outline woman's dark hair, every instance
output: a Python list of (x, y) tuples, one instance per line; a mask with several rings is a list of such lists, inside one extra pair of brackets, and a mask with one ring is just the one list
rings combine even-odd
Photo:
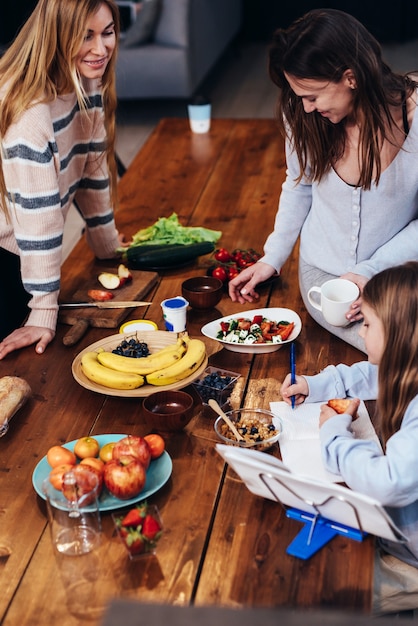
[(320, 80), (338, 83), (346, 70), (351, 70), (357, 87), (354, 91), (354, 115), (361, 114), (360, 146), (361, 166), (359, 185), (367, 189), (371, 187), (373, 181), (378, 183), (381, 172), (380, 151), (384, 139), (394, 142), (391, 130), (396, 126), (390, 110), (390, 106), (400, 106), (402, 99), (410, 95), (417, 84), (409, 78), (394, 73), (383, 60), (380, 44), (357, 19), (347, 13), (333, 9), (314, 9), (298, 19), (288, 29), (280, 29), (275, 32), (269, 51), (269, 71), (271, 79), (280, 89), (277, 111), (283, 130), (291, 136), (304, 175), (309, 168), (311, 180), (319, 180), (343, 154), (345, 145), (345, 121), (333, 124), (316, 113), (305, 113), (301, 99), (292, 91), (285, 77), (285, 73), (298, 78)]

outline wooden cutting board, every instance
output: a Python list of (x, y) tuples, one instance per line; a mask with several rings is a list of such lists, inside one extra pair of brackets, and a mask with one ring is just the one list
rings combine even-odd
[[(63, 343), (68, 346), (73, 345), (83, 336), (89, 326), (105, 328), (118, 328), (123, 320), (134, 310), (140, 312), (137, 317), (142, 318), (145, 307), (121, 309), (77, 308), (60, 310), (58, 319), (60, 323), (68, 324), (72, 327), (63, 339)], [(131, 270), (133, 279), (121, 287), (112, 291), (114, 295), (113, 302), (118, 301), (144, 300), (146, 295), (156, 283), (159, 277), (158, 273), (154, 272)], [(99, 281), (86, 278), (81, 283), (68, 302), (87, 302), (92, 300), (87, 295), (90, 289), (103, 289)], [(114, 269), (102, 270), (114, 273)]]

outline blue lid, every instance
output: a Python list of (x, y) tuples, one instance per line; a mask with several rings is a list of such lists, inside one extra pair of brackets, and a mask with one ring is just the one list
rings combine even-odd
[(174, 298), (166, 300), (165, 300), (164, 304), (167, 308), (176, 309), (183, 308), (188, 303), (182, 298)]

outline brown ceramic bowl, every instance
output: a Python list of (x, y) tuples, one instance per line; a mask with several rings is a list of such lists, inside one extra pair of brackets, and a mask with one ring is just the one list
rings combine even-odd
[(194, 413), (194, 399), (189, 393), (179, 390), (156, 391), (143, 399), (143, 415), (146, 426), (152, 431), (170, 432), (182, 430), (190, 421)]
[(185, 280), (182, 284), (182, 295), (189, 303), (192, 308), (199, 309), (206, 309), (215, 307), (221, 299), (223, 294), (223, 284), (221, 280), (215, 277), (209, 276), (197, 276)]

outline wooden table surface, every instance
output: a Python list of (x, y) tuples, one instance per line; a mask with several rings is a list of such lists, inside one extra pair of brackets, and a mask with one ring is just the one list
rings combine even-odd
[[(166, 448), (173, 461), (173, 474), (165, 486), (148, 500), (159, 505), (165, 528), (156, 558), (129, 564), (114, 534), (110, 513), (102, 513), (103, 528), (113, 560), (110, 566), (115, 575), (108, 595), (154, 603), (201, 606), (330, 608), (363, 612), (370, 611), (373, 549), (373, 538), (358, 543), (338, 536), (307, 562), (286, 555), (286, 547), (301, 528), (298, 522), (287, 519), (281, 506), (251, 494), (215, 451), (214, 414), (206, 409), (198, 413), (183, 432), (166, 436)], [(70, 365), (77, 354), (90, 344), (114, 332), (93, 327), (77, 345), (67, 348), (61, 341), (69, 327), (59, 324), (56, 338), (43, 355), (36, 355), (32, 346), (0, 361), (0, 376), (17, 375), (29, 380), (34, 396), (11, 422), (9, 432), (0, 441), (0, 622), (5, 626), (20, 624), (58, 624), (68, 626), (93, 622), (74, 617), (66, 606), (66, 592), (54, 558), (43, 500), (35, 493), (31, 481), (33, 470), (50, 446), (91, 434), (124, 433), (147, 435), (141, 422), (142, 402), (137, 399), (105, 396), (82, 388), (73, 378)], [(117, 216), (118, 228), (128, 236), (155, 222), (157, 218), (176, 212), (182, 224), (222, 230), (220, 245), (230, 249), (252, 247), (261, 251), (265, 239), (272, 227), (285, 170), (283, 144), (273, 120), (214, 120), (208, 135), (192, 135), (186, 119), (163, 119), (119, 183), (120, 207)], [(259, 306), (284, 306), (298, 311), (304, 324), (297, 342), (298, 372), (311, 375), (330, 363), (352, 363), (365, 356), (321, 328), (306, 314), (297, 286), (297, 250), (284, 267), (280, 278), (261, 288)], [(280, 384), (289, 369), (289, 351), (285, 347), (274, 353), (255, 356), (216, 349), (218, 345), (206, 339), (211, 364), (242, 373), (233, 395), (232, 405), (269, 408), (269, 403), (280, 399)], [(154, 320), (160, 329), (164, 328), (160, 303), (166, 297), (179, 295), (183, 279), (206, 271), (207, 258), (201, 257), (198, 263), (176, 270), (163, 272), (147, 298), (153, 303), (138, 315)], [(62, 302), (76, 290), (82, 276), (96, 276), (103, 264), (95, 260), (84, 241), (79, 242), (63, 266)], [(200, 337), (200, 327), (208, 321), (254, 307), (232, 303), (226, 293), (216, 309), (202, 312), (188, 310), (188, 334)]]

